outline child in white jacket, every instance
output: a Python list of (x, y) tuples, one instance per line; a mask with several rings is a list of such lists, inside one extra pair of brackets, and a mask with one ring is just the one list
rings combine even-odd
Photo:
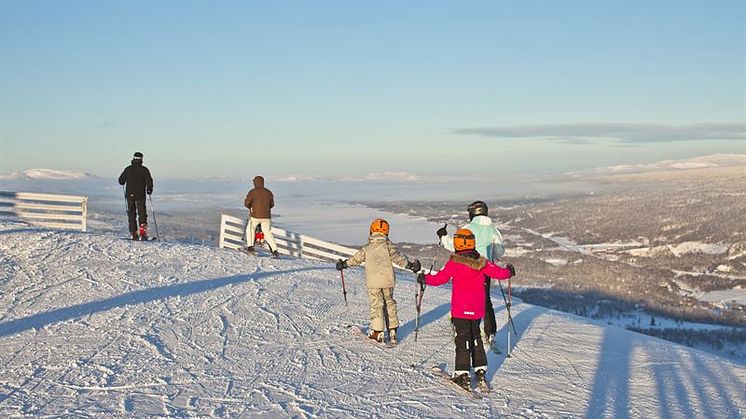
[(397, 344), (396, 332), (399, 324), (396, 302), (393, 296), (395, 283), (394, 264), (405, 267), (416, 273), (420, 271), (421, 265), (419, 261), (410, 262), (406, 257), (399, 253), (394, 244), (389, 241), (389, 223), (382, 219), (376, 219), (371, 223), (369, 241), (356, 254), (346, 260), (340, 259), (336, 264), (336, 268), (340, 271), (348, 267), (357, 266), (365, 262), (366, 285), (370, 304), (370, 328), (368, 337), (379, 342), (384, 342), (384, 331), (388, 323), (389, 341)]

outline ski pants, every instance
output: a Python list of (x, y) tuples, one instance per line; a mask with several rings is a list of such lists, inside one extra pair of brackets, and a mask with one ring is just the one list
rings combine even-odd
[(487, 359), (480, 334), (480, 319), (473, 319), (451, 318), (455, 331), (455, 337), (454, 339), (456, 348), (455, 367), (454, 369), (456, 373), (470, 372), (470, 366), (475, 368), (480, 367), (486, 367), (487, 363)]
[[(147, 224), (147, 214), (145, 198), (137, 198), (132, 195), (127, 196), (128, 220), (130, 233), (138, 232), (138, 226), (142, 224)], [(139, 217), (139, 224), (138, 221), (138, 215)]]
[(497, 330), (496, 325), (496, 319), (494, 310), (491, 298), (491, 278), (485, 275), (486, 300), (485, 305), (484, 326), (484, 330), (486, 335), (495, 335)]
[(247, 246), (254, 246), (255, 236), (255, 232), (257, 225), (261, 225), (265, 240), (269, 246), (271, 251), (275, 251), (278, 249), (271, 231), (271, 219), (267, 218), (258, 218), (250, 217), (250, 218), (245, 231)]
[(394, 288), (368, 288), (368, 294), (370, 306), (370, 329), (376, 331), (383, 331), (387, 329), (394, 329), (398, 327), (399, 323), (396, 302), (393, 297)]

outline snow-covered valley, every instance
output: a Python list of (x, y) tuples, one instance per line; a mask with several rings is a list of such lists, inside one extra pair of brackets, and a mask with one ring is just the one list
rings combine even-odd
[[(208, 247), (169, 243), (135, 243), (104, 234), (47, 231), (7, 222), (0, 226), (0, 308), (0, 416), (142, 417), (147, 415), (193, 417), (267, 416), (272, 417), (679, 417), (740, 418), (746, 411), (746, 366), (713, 355), (571, 315), (517, 302), (512, 310), (519, 336), (511, 358), (490, 353), (488, 377), (494, 391), (483, 400), (471, 400), (428, 372), (431, 364), (453, 365), (453, 347), (448, 317), (450, 290), (446, 287), (426, 289), (419, 341), (414, 343), (415, 287), (410, 275), (400, 274), (397, 288), (401, 325), (399, 347), (385, 349), (364, 341), (350, 332), (338, 274), (330, 264), (292, 259), (271, 260)], [(365, 327), (368, 309), (362, 271), (351, 269), (346, 277), (351, 323)], [(503, 307), (497, 307), (502, 345), (507, 332)]]

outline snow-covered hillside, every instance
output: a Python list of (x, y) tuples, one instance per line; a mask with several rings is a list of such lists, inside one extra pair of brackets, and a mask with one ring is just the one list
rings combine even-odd
[[(46, 231), (6, 222), (0, 225), (0, 416), (141, 417), (145, 416), (288, 417), (585, 417), (671, 417), (742, 418), (746, 413), (746, 366), (681, 346), (569, 315), (517, 302), (513, 313), (519, 336), (511, 359), (489, 353), (488, 379), (495, 390), (483, 400), (471, 400), (427, 371), (431, 364), (453, 364), (453, 347), (448, 316), (450, 290), (446, 287), (426, 289), (419, 342), (414, 343), (415, 287), (410, 275), (401, 274), (396, 293), (402, 322), (400, 346), (386, 350), (350, 333), (339, 277), (331, 264), (288, 259), (274, 260), (206, 247), (154, 242), (132, 242), (108, 235)], [(361, 270), (351, 269), (346, 272), (350, 320), (357, 325), (367, 325), (367, 303)], [(506, 318), (500, 304), (498, 318), (502, 326)], [(507, 329), (498, 331), (503, 343)]]

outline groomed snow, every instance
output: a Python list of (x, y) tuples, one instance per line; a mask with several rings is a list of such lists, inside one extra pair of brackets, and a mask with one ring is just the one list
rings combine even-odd
[[(330, 264), (300, 260), (255, 258), (233, 251), (169, 243), (136, 243), (106, 235), (46, 231), (10, 223), (0, 224), (0, 416), (141, 417), (145, 416), (218, 417), (479, 417), (578, 418), (619, 417), (743, 418), (745, 411), (746, 366), (713, 355), (566, 314), (514, 301), (513, 313), (519, 336), (511, 358), (489, 354), (488, 378), (495, 390), (484, 400), (470, 400), (426, 372), (424, 366), (444, 362), (452, 369), (453, 347), (448, 317), (450, 289), (427, 287), (418, 342), (414, 343), (415, 287), (411, 275), (400, 274), (396, 291), (402, 325), (400, 346), (383, 350), (349, 332), (338, 272)], [(350, 321), (366, 326), (368, 311), (361, 270), (346, 271)], [(500, 341), (505, 344), (505, 314), (496, 294)]]

